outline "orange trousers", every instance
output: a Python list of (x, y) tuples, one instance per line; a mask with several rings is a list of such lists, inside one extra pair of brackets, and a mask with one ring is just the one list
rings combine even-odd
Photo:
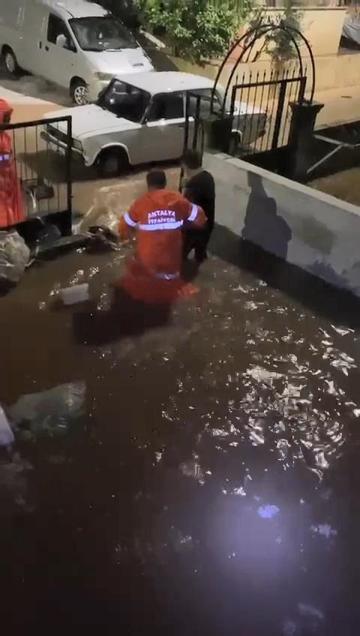
[(115, 286), (122, 288), (125, 292), (135, 300), (151, 304), (171, 304), (179, 300), (188, 298), (199, 292), (198, 288), (191, 284), (184, 281), (180, 278), (172, 280), (164, 280), (158, 278), (150, 272), (149, 273), (136, 258), (132, 258), (127, 262), (125, 275), (118, 281), (116, 281)]

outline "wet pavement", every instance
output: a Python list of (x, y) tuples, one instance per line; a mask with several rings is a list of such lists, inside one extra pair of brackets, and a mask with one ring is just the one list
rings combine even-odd
[[(170, 309), (149, 310), (114, 299), (108, 283), (119, 275), (125, 259), (123, 253), (95, 255), (79, 253), (31, 268), (18, 288), (0, 301), (1, 403), (9, 413), (20, 397), (75, 383), (78, 389), (75, 415), (62, 410), (58, 420), (48, 414), (50, 399), (40, 413), (38, 426), (20, 424), (15, 432), (16, 442), (12, 455), (0, 448), (0, 583), (3, 633), (23, 634), (32, 628), (39, 634), (63, 634), (74, 627), (81, 634), (272, 636), (359, 635), (359, 578), (360, 484), (359, 469), (360, 411), (359, 378), (360, 332), (347, 321), (325, 316), (267, 284), (253, 274), (211, 257), (198, 278), (202, 290), (197, 298)], [(53, 292), (63, 286), (90, 280), (91, 302), (62, 309)], [(335, 292), (326, 292), (329, 303), (338, 304)]]

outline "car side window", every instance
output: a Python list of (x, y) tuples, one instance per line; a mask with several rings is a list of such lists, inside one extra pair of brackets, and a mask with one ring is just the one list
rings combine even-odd
[[(200, 99), (200, 116), (204, 117), (209, 116), (212, 96), (212, 89), (201, 89), (190, 93), (189, 102), (189, 114), (191, 117), (195, 117), (197, 112), (199, 97)], [(221, 110), (219, 95), (215, 92), (213, 99), (213, 107), (215, 114)]]
[(173, 93), (171, 94), (163, 94), (157, 95), (153, 98), (148, 115), (148, 121), (153, 122), (165, 119), (166, 120), (180, 119), (184, 117), (184, 97), (183, 93)]
[(47, 38), (49, 42), (59, 47), (76, 52), (76, 49), (72, 38), (65, 22), (58, 17), (53, 14), (50, 14), (48, 24)]

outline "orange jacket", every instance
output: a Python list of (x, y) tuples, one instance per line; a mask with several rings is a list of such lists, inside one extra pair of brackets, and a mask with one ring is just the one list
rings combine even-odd
[(182, 229), (188, 224), (200, 228), (206, 224), (206, 218), (202, 209), (190, 202), (177, 192), (166, 190), (157, 190), (148, 193), (136, 200), (128, 212), (121, 218), (119, 229), (121, 238), (129, 237), (129, 228), (137, 232), (137, 258), (147, 271), (164, 280), (170, 280), (179, 277), (181, 267), (183, 242)]
[(16, 166), (12, 152), (12, 145), (10, 137), (7, 133), (2, 131), (0, 134), (0, 228), (7, 227), (18, 223), (24, 220), (25, 216), (24, 211), (24, 205), (20, 183), (17, 174)]
[[(20, 222), (24, 220), (25, 216), (24, 204), (20, 181), (17, 175), (17, 171), (16, 162), (14, 158), (11, 137), (6, 131), (2, 130), (0, 133), (0, 229)], [(5, 115), (11, 115), (12, 109), (8, 103), (4, 100), (0, 99), (0, 124), (4, 123)]]

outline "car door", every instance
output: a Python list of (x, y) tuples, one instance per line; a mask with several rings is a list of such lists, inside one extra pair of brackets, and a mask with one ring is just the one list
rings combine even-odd
[(184, 92), (169, 93), (159, 94), (153, 97), (147, 112), (146, 119), (139, 134), (139, 143), (138, 147), (140, 160), (135, 163), (145, 162), (144, 163), (170, 160), (180, 158), (183, 152), (185, 124), (184, 109)]
[(76, 65), (77, 53), (77, 49), (72, 36), (66, 23), (59, 17), (53, 13), (49, 13), (42, 40), (40, 41), (39, 46), (41, 53), (41, 75), (47, 79), (65, 88), (69, 87), (71, 78), (76, 74), (74, 71)]
[(41, 5), (34, 4), (30, 7), (28, 2), (21, 7), (21, 15), (19, 14), (18, 32), (19, 36), (19, 48), (14, 50), (19, 64), (21, 68), (29, 72), (40, 75), (41, 52), (39, 47), (43, 32), (45, 16), (44, 9)]

